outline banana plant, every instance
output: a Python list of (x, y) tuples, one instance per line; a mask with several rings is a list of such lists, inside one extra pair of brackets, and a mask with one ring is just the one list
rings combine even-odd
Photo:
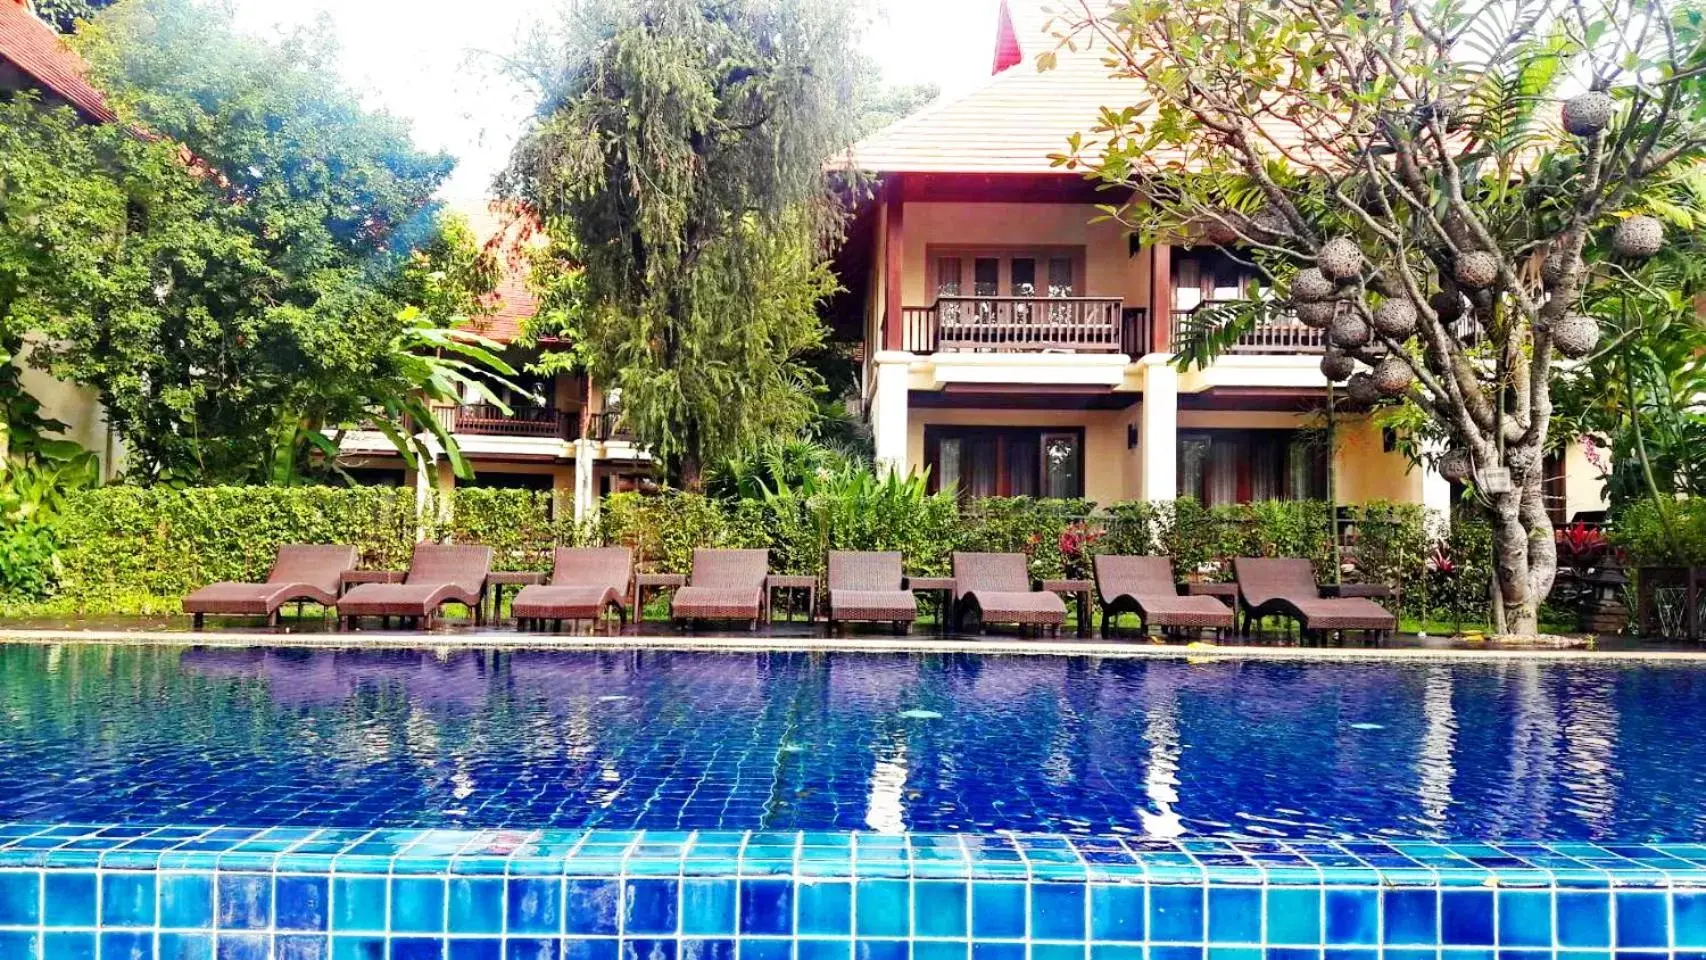
[(375, 378), (362, 406), (360, 422), (345, 422), (329, 427), (323, 419), (292, 410), (283, 412), (276, 434), (270, 473), (274, 484), (286, 485), (303, 480), (302, 461), (316, 453), (336, 472), (342, 437), (351, 428), (373, 429), (386, 437), (410, 470), (424, 470), (436, 480), (437, 456), (441, 451), (456, 477), (469, 480), (474, 473), (450, 429), (436, 416), (434, 405), (457, 406), (470, 398), (498, 409), (507, 417), (512, 411), (497, 388), (523, 396), (529, 392), (511, 379), (518, 371), (500, 356), (504, 345), (466, 329), (439, 327), (412, 305), (397, 314), (402, 326), (380, 353), (386, 373)]

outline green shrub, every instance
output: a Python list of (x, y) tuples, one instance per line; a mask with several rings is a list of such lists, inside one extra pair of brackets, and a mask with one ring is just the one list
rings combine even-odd
[[(575, 525), (566, 504), (543, 492), (461, 488), (442, 503), (432, 498), (418, 520), (415, 490), (395, 488), (146, 488), (115, 486), (74, 495), (50, 532), (5, 531), (0, 537), (0, 605), (15, 614), (20, 608), (69, 613), (174, 612), (182, 595), (208, 582), (264, 578), (278, 545), (293, 542), (349, 542), (359, 546), (364, 567), (402, 569), (418, 537), (491, 544), (496, 569), (548, 569), (554, 546), (587, 543), (631, 545), (643, 570), (686, 573), (695, 547), (766, 547), (778, 572), (821, 574), (829, 550), (896, 550), (913, 575), (945, 575), (954, 550), (1024, 553), (1037, 579), (1084, 574), (1092, 553), (1168, 554), (1182, 578), (1228, 579), (1230, 556), (1303, 555), (1315, 562), (1322, 579), (1330, 579), (1333, 551), (1327, 503), (1281, 502), (1206, 508), (1190, 498), (1168, 503), (1119, 502), (1098, 513), (1088, 501), (997, 497), (962, 506), (951, 494), (930, 494), (921, 478), (884, 477), (852, 468), (826, 471), (802, 489), (731, 501), (681, 492), (613, 494), (585, 527)], [(1403, 584), (1409, 612), (1483, 618), (1492, 547), (1485, 525), (1460, 520), (1442, 549), (1450, 572), (1428, 572), (1433, 559), (1419, 507), (1402, 504), (1373, 504), (1345, 510), (1355, 533), (1355, 561), (1347, 578)]]
[(1609, 535), (1612, 543), (1627, 552), (1632, 566), (1696, 566), (1706, 564), (1706, 499), (1680, 499), (1656, 503), (1649, 498), (1632, 502), (1617, 513)]
[(198, 586), (221, 580), (264, 579), (281, 543), (352, 543), (360, 549), (362, 563), (377, 568), (399, 568), (407, 562), (417, 538), (416, 491), (402, 488), (258, 487), (188, 488), (111, 486), (74, 495), (63, 511), (56, 530), (61, 547), (58, 594), (91, 610), (105, 609), (105, 598), (135, 591), (173, 601)]

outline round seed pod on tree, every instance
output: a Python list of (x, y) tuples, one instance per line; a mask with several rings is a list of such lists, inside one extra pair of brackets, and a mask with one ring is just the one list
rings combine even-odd
[(1459, 448), (1449, 450), (1441, 456), (1437, 464), (1437, 470), (1441, 477), (1451, 482), (1461, 482), (1467, 479), (1473, 471), (1473, 461), (1469, 451)]
[(1201, 234), (1209, 243), (1219, 246), (1232, 246), (1240, 241), (1239, 231), (1242, 227), (1242, 215), (1232, 210), (1219, 210), (1212, 214), (1206, 214), (1199, 218), (1199, 226)]
[(1356, 364), (1352, 357), (1338, 350), (1329, 349), (1324, 353), (1321, 363), (1321, 371), (1328, 380), (1334, 382), (1343, 382), (1356, 371)]
[(1271, 207), (1264, 207), (1249, 220), (1252, 231), (1258, 239), (1269, 240), (1290, 233), (1290, 226), (1283, 213)]
[(1367, 372), (1358, 372), (1351, 377), (1346, 385), (1346, 392), (1349, 399), (1357, 404), (1370, 404), (1376, 402), (1380, 397), (1380, 392), (1376, 385), (1372, 376)]
[(1339, 306), (1336, 302), (1330, 301), (1297, 303), (1294, 307), (1294, 313), (1300, 323), (1315, 329), (1323, 329), (1327, 327), (1338, 312)]
[(1544, 284), (1549, 287), (1555, 286), (1563, 279), (1565, 258), (1562, 251), (1554, 250), (1549, 252), (1542, 262), (1541, 269), (1541, 277)]
[(1316, 302), (1326, 300), (1332, 297), (1336, 291), (1336, 284), (1325, 276), (1319, 269), (1311, 267), (1300, 270), (1293, 279), (1291, 286), (1291, 298), (1297, 302)]
[(1372, 375), (1373, 383), (1380, 394), (1386, 397), (1394, 398), (1402, 396), (1409, 390), (1414, 381), (1414, 374), (1408, 363), (1396, 356), (1387, 356), (1375, 366)]
[(1346, 237), (1340, 237), (1327, 241), (1317, 254), (1317, 265), (1321, 273), (1326, 277), (1333, 280), (1346, 280), (1357, 276), (1362, 270), (1364, 259), (1362, 252), (1354, 241)]
[(1579, 359), (1593, 352), (1599, 341), (1601, 334), (1600, 326), (1593, 317), (1581, 314), (1571, 313), (1554, 322), (1551, 329), (1553, 345), (1565, 358)]
[(1561, 112), (1562, 126), (1572, 135), (1586, 137), (1602, 131), (1608, 126), (1615, 109), (1615, 101), (1611, 95), (1603, 91), (1590, 91), (1571, 98), (1564, 103)]
[(1612, 242), (1614, 250), (1620, 255), (1632, 258), (1645, 258), (1654, 255), (1663, 247), (1664, 239), (1663, 226), (1655, 217), (1637, 215), (1622, 219), (1615, 229)]
[(1417, 325), (1417, 311), (1409, 301), (1404, 299), (1388, 299), (1375, 310), (1373, 317), (1373, 327), (1380, 334), (1400, 341), (1409, 337), (1415, 332)]
[(1495, 282), (1498, 276), (1499, 261), (1495, 255), (1489, 252), (1472, 250), (1459, 254), (1453, 265), (1453, 276), (1460, 285), (1475, 290), (1488, 288)]
[(1372, 338), (1372, 330), (1366, 321), (1358, 314), (1348, 311), (1339, 314), (1333, 318), (1328, 328), (1328, 338), (1330, 345), (1344, 349), (1354, 349), (1367, 345)]
[(1431, 308), (1442, 322), (1449, 323), (1456, 320), (1462, 316), (1464, 308), (1464, 302), (1462, 296), (1454, 290), (1442, 290), (1431, 295), (1428, 301)]

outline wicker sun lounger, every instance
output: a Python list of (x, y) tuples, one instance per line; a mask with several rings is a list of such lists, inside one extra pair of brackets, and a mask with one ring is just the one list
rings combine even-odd
[(340, 618), (353, 628), (361, 616), (402, 617), (412, 619), (423, 629), (427, 629), (442, 606), (448, 603), (458, 603), (473, 612), (476, 624), (484, 623), (483, 602), (493, 551), (488, 546), (421, 543), (416, 546), (407, 576), (402, 583), (376, 583), (359, 585), (340, 598), (337, 605)]
[(765, 586), (769, 562), (767, 549), (695, 549), (688, 585), (677, 590), (672, 599), (671, 616), (680, 625), (696, 620), (746, 620), (754, 630), (763, 614)]
[(954, 552), (953, 556), (957, 617), (962, 625), (967, 611), (976, 613), (980, 628), (990, 623), (1009, 623), (1046, 628), (1056, 634), (1064, 623), (1067, 610), (1061, 597), (1054, 593), (1032, 589), (1024, 555), (1018, 554), (975, 553)]
[(1378, 604), (1366, 598), (1326, 597), (1314, 577), (1313, 567), (1308, 560), (1292, 558), (1236, 558), (1233, 562), (1246, 634), (1253, 623), (1266, 616), (1282, 616), (1296, 621), (1305, 634), (1353, 630), (1371, 632), (1377, 639), (1396, 630), (1397, 618)]
[(357, 549), (348, 545), (282, 545), (278, 549), (274, 564), (265, 583), (222, 582), (206, 586), (190, 594), (183, 600), (183, 611), (192, 615), (194, 628), (201, 628), (206, 614), (265, 617), (269, 623), (277, 623), (280, 609), (285, 603), (308, 601), (330, 608), (337, 602), (342, 575), (357, 564)]
[(849, 552), (833, 551), (828, 554), (827, 575), (830, 629), (832, 633), (839, 622), (891, 622), (896, 633), (902, 633), (917, 617), (917, 605), (915, 595), (907, 588), (902, 569), (902, 555), (897, 552)]
[(559, 629), (564, 620), (598, 620), (613, 610), (625, 625), (627, 614), (627, 598), (633, 578), (633, 552), (625, 547), (561, 548), (555, 551), (552, 574), (549, 584), (525, 586), (513, 600), (512, 611), (519, 627), (540, 626), (546, 621), (555, 621)]
[(1174, 580), (1171, 559), (1159, 556), (1096, 555), (1094, 559), (1094, 572), (1103, 613), (1102, 634), (1106, 636), (1110, 626), (1120, 615), (1128, 612), (1137, 614), (1142, 628), (1213, 629), (1218, 635), (1234, 628), (1235, 611), (1213, 596), (1181, 596)]

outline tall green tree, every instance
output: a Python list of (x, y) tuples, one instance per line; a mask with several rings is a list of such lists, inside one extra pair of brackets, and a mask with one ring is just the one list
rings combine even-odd
[(1396, 5), (1368, 0), (1127, 0), (1112, 7), (1073, 0), (1059, 30), (1075, 44), (1105, 50), (1114, 71), (1132, 81), (1133, 103), (1109, 104), (1096, 127), (1074, 138), (1058, 162), (1131, 190), (1132, 203), (1109, 211), (1130, 223), (1145, 241), (1213, 243), (1267, 275), (1276, 296), (1206, 316), (1188, 328), (1182, 363), (1204, 363), (1256, 323), (1287, 316), (1328, 330), (1324, 371), (1360, 402), (1409, 402), (1425, 412), (1429, 431), (1447, 447), (1440, 471), (1469, 484), (1492, 516), (1497, 557), (1496, 626), (1532, 634), (1556, 573), (1556, 549), (1545, 503), (1543, 457), (1550, 446), (1557, 361), (1591, 355), (1602, 337), (1598, 323), (1581, 309), (1584, 289), (1622, 282), (1665, 243), (1665, 181), (1697, 170), (1706, 138), (1700, 95), (1706, 62), (1698, 8), (1665, 0), (1513, 0), (1503, 3), (1431, 0)]
[(88, 20), (101, 10), (112, 5), (117, 0), (35, 0), (35, 8), (37, 15), (63, 33), (70, 33), (75, 30), (79, 22)]
[[(335, 48), (322, 27), (270, 43), (237, 33), (225, 8), (195, 0), (130, 0), (98, 16), (78, 37), (94, 73), (130, 127), (159, 136), (107, 156), (108, 200), (88, 241), (111, 255), (91, 271), (95, 294), (65, 310), (39, 312), (32, 320), (48, 337), (37, 358), (59, 376), (96, 387), (127, 447), (133, 476), (199, 482), (267, 481), (297, 475), (315, 462), (310, 447), (328, 451), (324, 432), (403, 408), (405, 398), (375, 393), (412, 381), (422, 316), (447, 325), (495, 280), (466, 231), (440, 218), (431, 196), (451, 170), (450, 158), (416, 150), (402, 121), (367, 110), (337, 78)], [(23, 244), (43, 241), (34, 229), (19, 234)], [(122, 137), (117, 130), (70, 136)]]
[(703, 465), (748, 448), (762, 436), (795, 433), (811, 416), (813, 377), (798, 358), (823, 340), (816, 305), (835, 288), (826, 255), (842, 233), (846, 212), (831, 190), (823, 163), (851, 141), (857, 60), (853, 11), (834, 0), (595, 0), (566, 7), (559, 33), (520, 57), (521, 73), (539, 87), (540, 107), (501, 181), (502, 190), (537, 213), (577, 272), (578, 322), (588, 368), (599, 381), (620, 389), (627, 426), (668, 465), (675, 479), (694, 486)]

